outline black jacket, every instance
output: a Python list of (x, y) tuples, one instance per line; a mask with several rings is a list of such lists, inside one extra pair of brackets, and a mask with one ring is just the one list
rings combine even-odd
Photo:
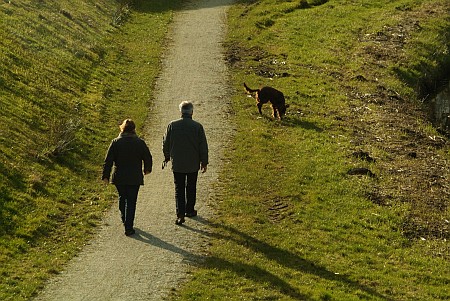
[(190, 115), (183, 115), (182, 118), (171, 122), (168, 126), (165, 134), (163, 138), (163, 151), (165, 159), (171, 159), (172, 163), (172, 169), (174, 172), (187, 173), (191, 173), (196, 172), (200, 169), (200, 165), (208, 165), (208, 147), (207, 140), (203, 126), (199, 122), (194, 121)]
[[(113, 139), (110, 145), (104, 162), (102, 179), (109, 179), (113, 168), (111, 183), (118, 185), (144, 185), (143, 177), (144, 179), (143, 172), (148, 173), (152, 171), (152, 156), (146, 143), (135, 134), (127, 133), (121, 133), (117, 138)], [(143, 163), (144, 168), (141, 167)]]

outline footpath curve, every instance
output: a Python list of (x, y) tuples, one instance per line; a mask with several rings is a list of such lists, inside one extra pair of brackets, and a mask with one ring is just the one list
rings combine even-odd
[[(146, 132), (142, 133), (150, 148), (154, 159), (154, 168), (152, 173), (145, 178), (145, 184), (141, 189), (138, 200), (135, 224), (136, 234), (130, 237), (124, 235), (116, 204), (112, 208), (95, 238), (81, 253), (70, 262), (65, 270), (53, 279), (35, 299), (39, 301), (48, 300), (118, 300), (122, 301), (135, 300), (163, 300), (185, 280), (193, 265), (204, 257), (208, 242), (207, 220), (213, 215), (208, 203), (214, 196), (214, 185), (217, 180), (224, 146), (228, 140), (232, 128), (228, 121), (229, 101), (227, 94), (227, 72), (221, 44), (225, 34), (226, 10), (233, 0), (195, 0), (187, 4), (184, 10), (176, 13), (169, 35), (168, 46), (163, 58), (163, 69), (156, 85), (155, 101), (151, 108)], [(194, 102), (194, 118), (203, 124), (207, 135), (210, 153), (210, 163), (207, 173), (199, 175), (197, 209), (199, 213), (198, 217), (190, 219), (181, 227), (175, 225), (175, 207), (172, 174), (170, 170), (161, 170), (160, 164), (163, 158), (161, 149), (162, 137), (166, 126), (171, 120), (179, 118), (178, 105), (183, 99)]]

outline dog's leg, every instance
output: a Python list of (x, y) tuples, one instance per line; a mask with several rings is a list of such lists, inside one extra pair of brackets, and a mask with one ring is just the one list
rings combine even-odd
[(273, 114), (272, 115), (274, 119), (277, 119), (278, 115), (278, 112), (276, 107), (272, 105)]
[(262, 105), (264, 105), (260, 102), (257, 102), (258, 112), (259, 110), (260, 115), (262, 115)]

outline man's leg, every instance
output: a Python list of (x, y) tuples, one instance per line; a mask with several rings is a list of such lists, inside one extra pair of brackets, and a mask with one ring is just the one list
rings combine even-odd
[(191, 173), (187, 174), (186, 195), (186, 201), (187, 199), (186, 206), (186, 215), (191, 217), (196, 215), (195, 207), (196, 201), (196, 187), (198, 175), (198, 172), (194, 172), (196, 173)]
[(174, 176), (175, 189), (175, 193), (176, 209), (177, 217), (184, 217), (186, 210), (186, 175), (185, 173), (181, 173), (173, 172)]

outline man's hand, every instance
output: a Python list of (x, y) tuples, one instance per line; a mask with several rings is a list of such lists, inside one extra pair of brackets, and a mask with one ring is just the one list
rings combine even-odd
[(167, 163), (171, 160), (169, 159), (171, 158), (167, 157), (163, 160), (162, 164), (162, 168), (163, 170), (166, 166), (167, 168)]
[(201, 169), (202, 173), (205, 173), (207, 170), (207, 165), (201, 164)]

